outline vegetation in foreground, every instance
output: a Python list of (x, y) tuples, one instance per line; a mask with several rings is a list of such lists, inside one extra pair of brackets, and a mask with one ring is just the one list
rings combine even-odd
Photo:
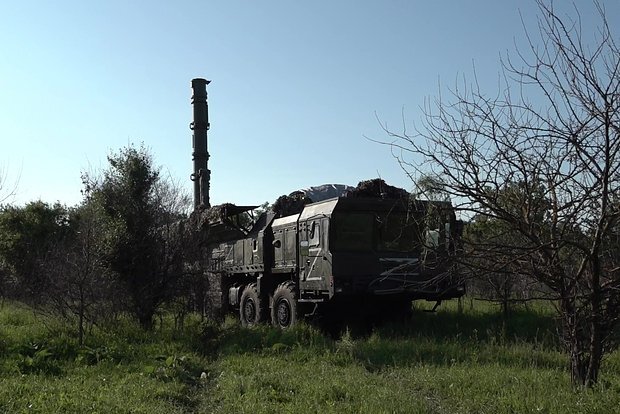
[(605, 375), (593, 389), (576, 389), (571, 386), (565, 355), (559, 350), (552, 313), (543, 307), (515, 310), (506, 324), (497, 309), (485, 304), (475, 303), (458, 313), (455, 306), (446, 307), (435, 314), (416, 311), (411, 321), (400, 324), (385, 324), (364, 335), (356, 335), (354, 326), (335, 340), (324, 335), (315, 327), (303, 324), (291, 330), (281, 331), (266, 326), (251, 330), (243, 329), (232, 319), (221, 326), (190, 319), (182, 331), (172, 329), (173, 322), (165, 320), (154, 331), (146, 333), (127, 321), (121, 320), (104, 329), (94, 329), (81, 348), (71, 329), (57, 321), (35, 316), (30, 309), (13, 303), (5, 303), (0, 309), (0, 412), (41, 412), (157, 413), (192, 412), (218, 413), (241, 412), (336, 412), (340, 413), (479, 412), (606, 413), (615, 411), (620, 404), (620, 354), (617, 350), (605, 360)]

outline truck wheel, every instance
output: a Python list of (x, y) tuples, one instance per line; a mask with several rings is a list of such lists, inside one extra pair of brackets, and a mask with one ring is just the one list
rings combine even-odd
[(283, 283), (277, 287), (274, 293), (273, 300), (273, 306), (271, 312), (271, 319), (273, 325), (282, 329), (286, 329), (294, 325), (297, 320), (297, 303), (295, 291), (291, 285), (287, 283)]
[(258, 324), (264, 320), (264, 309), (263, 302), (260, 298), (255, 283), (247, 285), (243, 291), (240, 302), (240, 320), (243, 327), (252, 327)]

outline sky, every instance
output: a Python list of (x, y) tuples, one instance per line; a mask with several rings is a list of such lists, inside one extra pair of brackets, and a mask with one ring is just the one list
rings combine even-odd
[[(399, 132), (420, 122), (424, 101), (446, 91), (460, 78), (471, 79), (474, 68), (482, 88), (492, 93), (497, 90), (501, 54), (514, 54), (515, 46), (524, 45), (524, 27), (535, 31), (538, 8), (533, 0), (430, 0), (196, 1), (49, 1), (0, 1), (0, 173), (4, 178), (4, 193), (15, 187), (15, 194), (4, 202), (22, 204), (36, 200), (74, 205), (81, 201), (81, 173), (96, 174), (107, 167), (106, 155), (128, 145), (147, 146), (163, 173), (191, 190), (191, 79), (203, 77), (212, 81), (208, 88), (211, 203), (259, 204), (300, 188), (329, 183), (356, 185), (359, 181), (380, 177), (390, 184), (411, 190), (412, 182), (400, 168), (389, 147), (372, 141), (387, 139), (382, 125)], [(598, 21), (595, 6), (589, 1), (555, 1), (556, 9), (569, 13), (575, 4), (579, 8), (584, 32), (594, 31)], [(620, 0), (602, 0), (611, 28), (620, 26)]]

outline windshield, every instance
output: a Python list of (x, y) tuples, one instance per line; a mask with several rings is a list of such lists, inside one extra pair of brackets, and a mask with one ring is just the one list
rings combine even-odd
[(333, 250), (349, 251), (409, 252), (419, 247), (418, 236), (418, 226), (414, 219), (403, 212), (385, 212), (383, 213), (354, 213), (338, 214), (333, 216), (331, 246)]

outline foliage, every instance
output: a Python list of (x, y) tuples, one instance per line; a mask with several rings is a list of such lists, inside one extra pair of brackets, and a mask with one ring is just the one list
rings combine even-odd
[[(110, 155), (109, 168), (101, 174), (83, 174), (84, 198), (80, 205), (70, 208), (58, 204), (52, 205), (39, 201), (29, 203), (23, 207), (5, 206), (0, 212), (0, 292), (3, 296), (28, 302), (40, 311), (62, 317), (76, 326), (80, 344), (92, 326), (129, 308), (146, 328), (150, 327), (155, 313), (165, 301), (193, 293), (189, 287), (179, 289), (179, 280), (184, 279), (183, 256), (187, 250), (185, 234), (179, 220), (187, 214), (189, 199), (170, 179), (162, 176), (147, 150), (130, 146)], [(185, 285), (192, 284), (194, 280), (184, 280)], [(25, 364), (31, 364), (35, 360), (26, 359)]]
[(103, 249), (98, 236), (103, 230), (102, 216), (91, 203), (71, 209), (57, 204), (51, 206), (40, 201), (29, 203), (23, 207), (6, 207), (0, 214), (0, 259), (11, 282), (5, 282), (5, 295), (14, 299), (18, 298), (29, 303), (40, 311), (53, 313), (69, 320), (77, 319), (76, 324), (81, 343), (84, 335), (87, 323), (93, 323), (109, 310), (109, 298), (114, 297), (111, 293), (112, 281), (103, 266)]
[(432, 201), (450, 201), (450, 195), (446, 190), (442, 178), (434, 175), (422, 175), (415, 183), (416, 191), (411, 197), (415, 199), (426, 199)]
[(50, 249), (64, 239), (69, 231), (68, 208), (59, 204), (50, 205), (41, 201), (27, 203), (24, 207), (6, 206), (0, 212), (0, 267), (4, 268), (7, 274), (13, 277), (12, 283), (4, 288), (11, 290), (6, 294), (11, 294), (26, 300), (35, 302), (45, 290), (49, 281), (46, 263)]
[(144, 328), (151, 328), (155, 311), (174, 293), (174, 284), (182, 276), (182, 260), (183, 254), (182, 233), (174, 231), (175, 223), (184, 216), (184, 207), (189, 201), (169, 180), (162, 178), (161, 171), (154, 164), (151, 156), (146, 149), (130, 146), (108, 156), (109, 166), (100, 177), (84, 175), (85, 192), (88, 203), (99, 205), (107, 219), (104, 235), (107, 248), (106, 259), (109, 268), (117, 275), (124, 286), (131, 301), (131, 309)]

